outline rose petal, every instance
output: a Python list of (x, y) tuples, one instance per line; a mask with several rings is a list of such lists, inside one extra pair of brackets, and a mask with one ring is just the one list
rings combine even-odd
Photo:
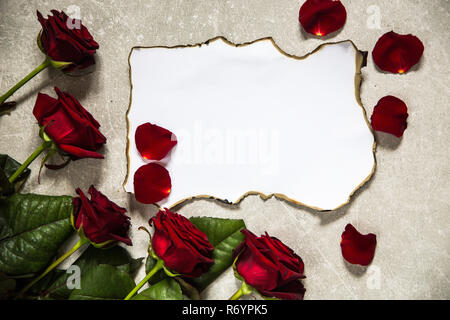
[(307, 0), (302, 6), (299, 13), (299, 20), (305, 31), (316, 36), (325, 36), (342, 28), (346, 21), (346, 16), (347, 16), (345, 8), (339, 0)]
[(347, 224), (345, 230), (342, 234), (341, 239), (341, 246), (342, 254), (345, 260), (352, 264), (359, 264), (363, 266), (369, 265), (373, 259), (375, 251), (377, 241), (376, 240), (376, 235), (372, 234), (372, 233), (365, 235), (360, 234), (351, 224)]
[(372, 55), (375, 64), (382, 70), (393, 73), (405, 73), (412, 67), (419, 62), (423, 54), (424, 48), (423, 43), (415, 36), (410, 34), (406, 35), (401, 35), (391, 31), (380, 37), (373, 50)]
[(393, 96), (387, 96), (382, 98), (381, 98), (377, 104), (374, 108), (373, 113), (371, 117), (371, 123), (374, 130), (388, 133), (394, 135), (401, 138), (404, 132), (407, 127), (408, 109), (405, 103), (401, 100)]
[(177, 143), (176, 137), (173, 133), (166, 129), (150, 123), (144, 123), (137, 128), (135, 134), (135, 138), (136, 146), (139, 152), (144, 159), (151, 160), (160, 160), (164, 158), (169, 152)]
[(170, 194), (171, 188), (171, 181), (169, 173), (164, 167), (156, 163), (151, 163), (142, 166), (134, 173), (134, 191), (137, 202), (138, 201), (145, 204), (150, 204), (155, 203), (165, 198)]
[(274, 297), (278, 299), (287, 300), (303, 300), (306, 290), (300, 280), (294, 280), (285, 285), (281, 287), (279, 287), (274, 291), (267, 291), (261, 290), (260, 293), (265, 296), (270, 297)]
[(279, 273), (275, 265), (261, 253), (259, 251), (252, 242), (247, 242), (247, 246), (239, 256), (236, 262), (236, 271), (244, 278), (246, 283), (260, 290), (270, 291), (276, 288), (278, 279)]

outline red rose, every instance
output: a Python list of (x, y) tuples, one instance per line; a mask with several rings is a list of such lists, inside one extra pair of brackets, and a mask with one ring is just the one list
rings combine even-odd
[(376, 239), (376, 235), (371, 233), (366, 235), (363, 235), (356, 230), (353, 225), (347, 223), (345, 230), (342, 234), (340, 243), (341, 247), (342, 254), (345, 260), (352, 264), (358, 264), (364, 266), (366, 266), (370, 264), (374, 257), (376, 245), (377, 243)]
[(71, 71), (76, 68), (85, 68), (95, 63), (93, 56), (99, 47), (98, 43), (94, 40), (86, 27), (78, 20), (72, 20), (63, 11), (51, 10), (53, 16), (49, 16), (46, 20), (38, 10), (37, 13), (38, 19), (42, 26), (42, 30), (39, 39), (40, 49), (52, 60), (56, 62), (69, 62), (72, 63), (64, 68), (65, 71)]
[(205, 234), (196, 227), (186, 218), (178, 214), (165, 209), (158, 212), (156, 216), (150, 219), (149, 224), (154, 226), (155, 230), (152, 240), (152, 248), (155, 254), (162, 260), (167, 268), (186, 277), (197, 277), (205, 273), (214, 262), (211, 258), (214, 249)]
[(128, 245), (132, 245), (131, 239), (127, 236), (130, 225), (130, 218), (125, 214), (127, 210), (112, 202), (104, 195), (91, 186), (88, 191), (91, 196), (90, 201), (85, 195), (79, 187), (76, 191), (79, 196), (73, 199), (73, 212), (71, 217), (74, 228), (80, 232), (96, 246), (102, 247), (109, 246), (118, 241), (122, 242)]
[(267, 233), (258, 238), (251, 232), (245, 229), (241, 231), (247, 238), (234, 250), (233, 254), (236, 258), (234, 266), (236, 271), (244, 280), (249, 285), (256, 289), (264, 296), (268, 296), (281, 299), (298, 300), (302, 300), (306, 290), (303, 285), (299, 280), (305, 278), (304, 273), (304, 265), (302, 259), (288, 247), (275, 237), (270, 237)]
[(100, 125), (87, 110), (85, 110), (75, 98), (69, 94), (61, 91), (56, 87), (54, 87), (59, 99), (55, 99), (45, 94), (39, 93), (35, 105), (33, 112), (40, 126), (44, 126), (47, 134), (59, 148), (69, 156), (73, 160), (84, 158), (103, 158), (102, 155), (96, 152), (102, 145), (106, 143), (106, 139), (99, 130)]

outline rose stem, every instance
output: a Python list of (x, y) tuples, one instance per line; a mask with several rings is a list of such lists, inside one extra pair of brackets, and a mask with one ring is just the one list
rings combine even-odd
[(89, 241), (85, 238), (80, 239), (69, 251), (68, 251), (55, 261), (40, 275), (31, 282), (25, 287), (21, 290), (18, 296), (20, 297), (35, 284), (51, 271), (62, 262), (76, 251), (83, 245)]
[(237, 292), (227, 300), (237, 300), (243, 296), (252, 293), (252, 289), (247, 285), (245, 281), (243, 281), (241, 286)]
[(128, 300), (132, 297), (133, 297), (136, 292), (153, 276), (156, 272), (163, 268), (163, 261), (159, 259), (158, 259), (156, 264), (151, 271), (147, 274), (145, 278), (139, 282), (139, 283), (124, 299), (124, 300)]
[(44, 141), (27, 159), (17, 170), (9, 179), (9, 183), (13, 183), (20, 175), (31, 163), (34, 159), (40, 155), (40, 153), (46, 149), (48, 145), (48, 141)]
[(32, 71), (2, 96), (0, 98), (0, 105), (1, 105), (16, 91), (35, 76), (50, 65), (51, 63), (49, 59), (48, 58), (36, 68)]

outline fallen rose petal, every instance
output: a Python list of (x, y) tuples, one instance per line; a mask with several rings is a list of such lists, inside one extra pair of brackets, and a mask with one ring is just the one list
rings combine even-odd
[(407, 72), (408, 70), (419, 62), (423, 54), (424, 48), (423, 43), (415, 36), (410, 34), (406, 35), (401, 35), (391, 31), (380, 37), (375, 46), (372, 53), (372, 56), (375, 63), (381, 70), (393, 73), (397, 73), (401, 74)]
[(347, 16), (345, 8), (339, 0), (307, 0), (302, 6), (299, 13), (299, 21), (306, 32), (318, 36), (325, 36), (342, 28), (346, 21), (346, 16)]
[(374, 108), (373, 113), (371, 117), (371, 123), (374, 130), (388, 133), (394, 135), (398, 137), (402, 137), (404, 132), (407, 127), (408, 109), (405, 103), (401, 100), (393, 96), (388, 96), (381, 98), (377, 104)]
[(169, 152), (177, 143), (176, 137), (173, 133), (166, 129), (150, 123), (145, 123), (137, 127), (135, 134), (135, 138), (136, 146), (139, 152), (144, 159), (151, 160), (160, 160), (164, 158)]
[(351, 224), (347, 224), (343, 233), (342, 233), (340, 246), (341, 245), (342, 254), (345, 260), (352, 264), (358, 264), (364, 266), (369, 265), (373, 259), (375, 251), (377, 241), (376, 240), (376, 235), (372, 234), (363, 235), (356, 230)]
[(140, 202), (140, 203), (149, 204), (155, 203), (165, 198), (170, 194), (171, 188), (171, 179), (168, 171), (163, 167), (156, 163), (150, 163), (140, 167), (134, 174), (134, 192), (136, 200)]

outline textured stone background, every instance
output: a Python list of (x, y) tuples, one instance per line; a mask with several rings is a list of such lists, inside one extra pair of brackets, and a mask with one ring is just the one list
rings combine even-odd
[[(401, 141), (384, 134), (377, 134), (377, 170), (371, 181), (358, 191), (350, 204), (334, 212), (318, 212), (274, 199), (263, 201), (258, 196), (250, 196), (237, 207), (225, 206), (213, 201), (199, 200), (186, 205), (178, 210), (187, 216), (200, 215), (245, 218), (248, 227), (258, 233), (266, 231), (280, 238), (302, 256), (306, 265), (306, 299), (450, 299), (449, 226), (450, 219), (449, 182), (449, 118), (447, 110), (449, 102), (449, 40), (450, 0), (388, 0), (356, 1), (342, 0), (349, 14), (343, 31), (327, 41), (350, 39), (362, 50), (371, 50), (379, 36), (391, 30), (401, 33), (413, 33), (423, 41), (426, 50), (420, 65), (404, 76), (378, 73), (370, 57), (363, 71), (362, 100), (369, 115), (378, 100), (388, 94), (396, 95), (407, 103), (410, 113), (409, 126)], [(102, 131), (108, 138), (103, 160), (80, 160), (57, 172), (43, 170), (40, 186), (37, 182), (38, 162), (31, 165), (33, 172), (23, 192), (73, 195), (76, 187), (86, 189), (93, 183), (113, 200), (129, 209), (133, 219), (134, 255), (145, 256), (147, 241), (145, 234), (135, 229), (145, 224), (156, 208), (137, 204), (121, 187), (126, 174), (126, 128), (125, 113), (128, 107), (130, 91), (127, 57), (133, 45), (168, 45), (196, 43), (221, 35), (236, 43), (272, 36), (282, 49), (296, 55), (305, 55), (323, 42), (308, 38), (301, 32), (297, 18), (302, 0), (224, 0), (60, 1), (0, 0), (0, 6), (0, 93), (6, 90), (44, 59), (34, 42), (40, 26), (36, 18), (36, 8), (45, 15), (53, 7), (74, 15), (78, 7), (83, 21), (100, 45), (95, 72), (81, 77), (70, 77), (54, 70), (44, 71), (13, 97), (20, 104), (11, 115), (0, 118), (0, 150), (22, 162), (39, 143), (38, 128), (31, 112), (38, 91), (53, 94), (54, 85), (73, 94), (102, 123)], [(342, 259), (339, 245), (340, 235), (347, 223), (352, 223), (363, 233), (374, 232), (378, 238), (377, 252), (372, 265), (368, 269), (351, 266)], [(206, 298), (227, 299), (239, 286), (229, 271), (204, 294)], [(367, 22), (370, 15), (367, 11), (370, 5), (375, 5), (381, 12), (381, 29), (369, 28)]]

